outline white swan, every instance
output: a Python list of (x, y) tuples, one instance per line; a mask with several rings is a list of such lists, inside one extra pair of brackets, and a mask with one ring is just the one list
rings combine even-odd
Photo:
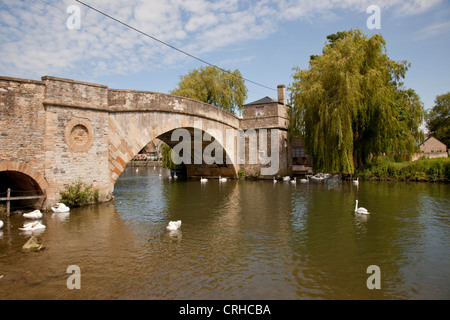
[(0, 220), (0, 230), (2, 228), (4, 224), (2, 220)]
[(277, 183), (277, 181), (275, 177), (273, 177), (273, 183)]
[(302, 178), (301, 180), (300, 178), (300, 182), (303, 183), (307, 183), (310, 181), (307, 179)]
[(19, 230), (28, 231), (32, 231), (45, 229), (46, 227), (46, 226), (42, 224), (38, 221), (34, 221), (36, 222), (32, 222), (25, 224), (24, 224), (22, 228), (19, 228)]
[(28, 213), (24, 213), (23, 216), (24, 217), (30, 219), (41, 219), (43, 215), (40, 210), (35, 210), (33, 211)]
[(226, 182), (227, 180), (227, 178), (222, 178), (220, 175), (219, 177), (219, 181), (222, 182)]
[(53, 211), (53, 212), (58, 213), (62, 213), (71, 211), (70, 210), (69, 206), (68, 208), (64, 203), (57, 203), (56, 206), (52, 207), (54, 206), (51, 207)]
[(180, 228), (181, 224), (181, 220), (177, 220), (179, 221), (170, 221), (167, 227), (166, 228), (166, 229), (171, 231), (176, 230), (178, 230)]
[(362, 214), (369, 214), (368, 210), (367, 209), (362, 207), (358, 208), (358, 200), (356, 200), (355, 209), (355, 213)]
[(293, 184), (296, 184), (296, 179), (294, 176), (293, 180), (289, 181)]
[(209, 181), (205, 178), (201, 177), (200, 181), (202, 182), (206, 182)]
[(283, 181), (290, 181), (290, 176), (285, 176), (283, 179)]
[(358, 176), (356, 180), (353, 180), (353, 184), (358, 185), (359, 183), (359, 178)]

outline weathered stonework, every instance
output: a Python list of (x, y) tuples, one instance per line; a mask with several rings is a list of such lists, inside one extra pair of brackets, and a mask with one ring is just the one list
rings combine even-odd
[[(260, 162), (250, 165), (237, 163), (236, 140), (227, 141), (226, 130), (277, 129), (279, 133), (280, 159), (279, 173), (289, 170), (287, 135), (287, 111), (283, 101), (274, 101), (264, 105), (264, 115), (256, 115), (256, 105), (244, 106), (243, 120), (216, 107), (190, 99), (154, 92), (109, 89), (107, 86), (46, 76), (40, 81), (0, 77), (0, 171), (17, 171), (30, 176), (47, 195), (47, 207), (59, 200), (59, 192), (78, 178), (99, 190), (100, 201), (109, 200), (115, 183), (131, 159), (153, 139), (158, 138), (172, 146), (179, 142), (171, 140), (171, 134), (175, 129), (184, 128), (194, 137), (194, 129), (201, 129), (202, 134), (222, 142), (225, 150), (224, 159), (231, 160), (224, 164), (187, 164), (188, 176), (220, 176), (236, 177), (239, 169), (257, 172), (263, 167)], [(270, 136), (269, 132), (267, 149), (270, 150)], [(211, 142), (202, 142), (203, 149)]]

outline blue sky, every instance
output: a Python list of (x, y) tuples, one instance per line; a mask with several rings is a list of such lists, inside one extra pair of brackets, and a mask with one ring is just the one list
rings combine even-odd
[[(412, 64), (406, 75), (405, 86), (416, 90), (427, 109), (433, 106), (436, 95), (450, 91), (450, 0), (393, 0), (389, 1), (323, 0), (263, 0), (259, 1), (243, 0), (210, 1), (206, 0), (169, 0), (131, 1), (83, 0), (88, 4), (159, 39), (215, 65), (231, 70), (239, 69), (244, 77), (274, 90), (248, 83), (248, 103), (266, 96), (275, 97), (277, 84), (289, 85), (292, 81), (292, 67), (308, 68), (309, 55), (320, 54), (328, 34), (359, 27), (366, 34), (381, 33), (387, 44), (387, 55), (394, 60), (407, 60)], [(42, 76), (47, 75), (103, 84), (112, 88), (154, 91), (166, 93), (175, 88), (181, 76), (204, 64), (127, 28), (72, 0), (61, 1), (47, 0), (0, 0), (0, 75), (39, 80)], [(365, 11), (370, 4), (380, 7), (381, 29), (367, 29), (366, 21), (372, 15)], [(71, 14), (66, 11), (71, 4), (80, 7), (81, 29), (69, 29), (66, 23)]]

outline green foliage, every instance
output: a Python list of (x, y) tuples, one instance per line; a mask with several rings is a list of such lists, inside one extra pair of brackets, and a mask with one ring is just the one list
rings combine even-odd
[(65, 187), (65, 191), (60, 191), (61, 199), (60, 201), (70, 207), (77, 207), (96, 202), (98, 202), (98, 190), (93, 190), (93, 184), (88, 184), (84, 182), (80, 178), (69, 185)]
[[(171, 147), (164, 143), (164, 144), (161, 145), (162, 163), (163, 168), (165, 168), (173, 170), (178, 170), (183, 168), (183, 164), (176, 165), (172, 160), (172, 155), (173, 151)], [(173, 157), (178, 157), (175, 153)]]
[(445, 144), (449, 149), (450, 145), (450, 92), (437, 96), (435, 100), (435, 106), (431, 109), (427, 115), (427, 124), (430, 134)]
[(238, 172), (238, 177), (241, 178), (245, 178), (246, 174), (245, 176), (245, 170), (243, 169), (239, 169)]
[(412, 162), (396, 162), (391, 159), (385, 157), (375, 160), (368, 164), (366, 168), (362, 169), (357, 172), (357, 176), (363, 179), (374, 180), (391, 180), (414, 181), (450, 182), (450, 158), (425, 159)]
[(327, 36), (329, 43), (325, 44), (322, 55), (311, 57), (309, 70), (294, 68), (293, 82), (289, 89), (292, 104), (290, 130), (291, 135), (304, 138), (308, 152), (312, 156), (313, 170), (334, 173), (353, 173), (356, 167), (362, 167), (370, 157), (385, 153), (390, 155), (410, 153), (415, 150), (416, 142), (423, 135), (418, 128), (423, 118), (423, 106), (417, 94), (412, 89), (403, 89), (402, 84), (399, 80), (403, 78), (409, 65), (406, 61), (395, 62), (387, 57), (384, 38), (378, 34), (369, 37), (357, 29)]
[(240, 72), (237, 69), (233, 71), (220, 69), (210, 66), (192, 70), (186, 75), (182, 76), (177, 88), (171, 91), (170, 94), (186, 97), (207, 103), (218, 107), (222, 109), (235, 114), (242, 110), (242, 106), (247, 96), (247, 90)]

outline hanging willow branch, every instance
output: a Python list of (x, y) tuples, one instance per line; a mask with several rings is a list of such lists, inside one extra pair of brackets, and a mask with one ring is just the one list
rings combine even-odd
[(365, 164), (370, 157), (388, 153), (399, 153), (412, 152), (420, 133), (419, 127), (423, 118), (423, 106), (414, 90), (403, 90), (401, 81), (406, 73), (409, 64), (405, 61), (395, 62), (387, 58), (385, 41), (380, 34), (369, 37), (358, 30), (351, 30), (329, 37), (329, 43), (325, 44), (322, 56), (312, 56), (309, 69), (294, 68), (293, 82), (289, 89), (293, 107), (291, 111), (291, 134), (303, 137), (307, 148), (312, 157), (314, 170), (332, 173), (353, 173), (356, 167)]

